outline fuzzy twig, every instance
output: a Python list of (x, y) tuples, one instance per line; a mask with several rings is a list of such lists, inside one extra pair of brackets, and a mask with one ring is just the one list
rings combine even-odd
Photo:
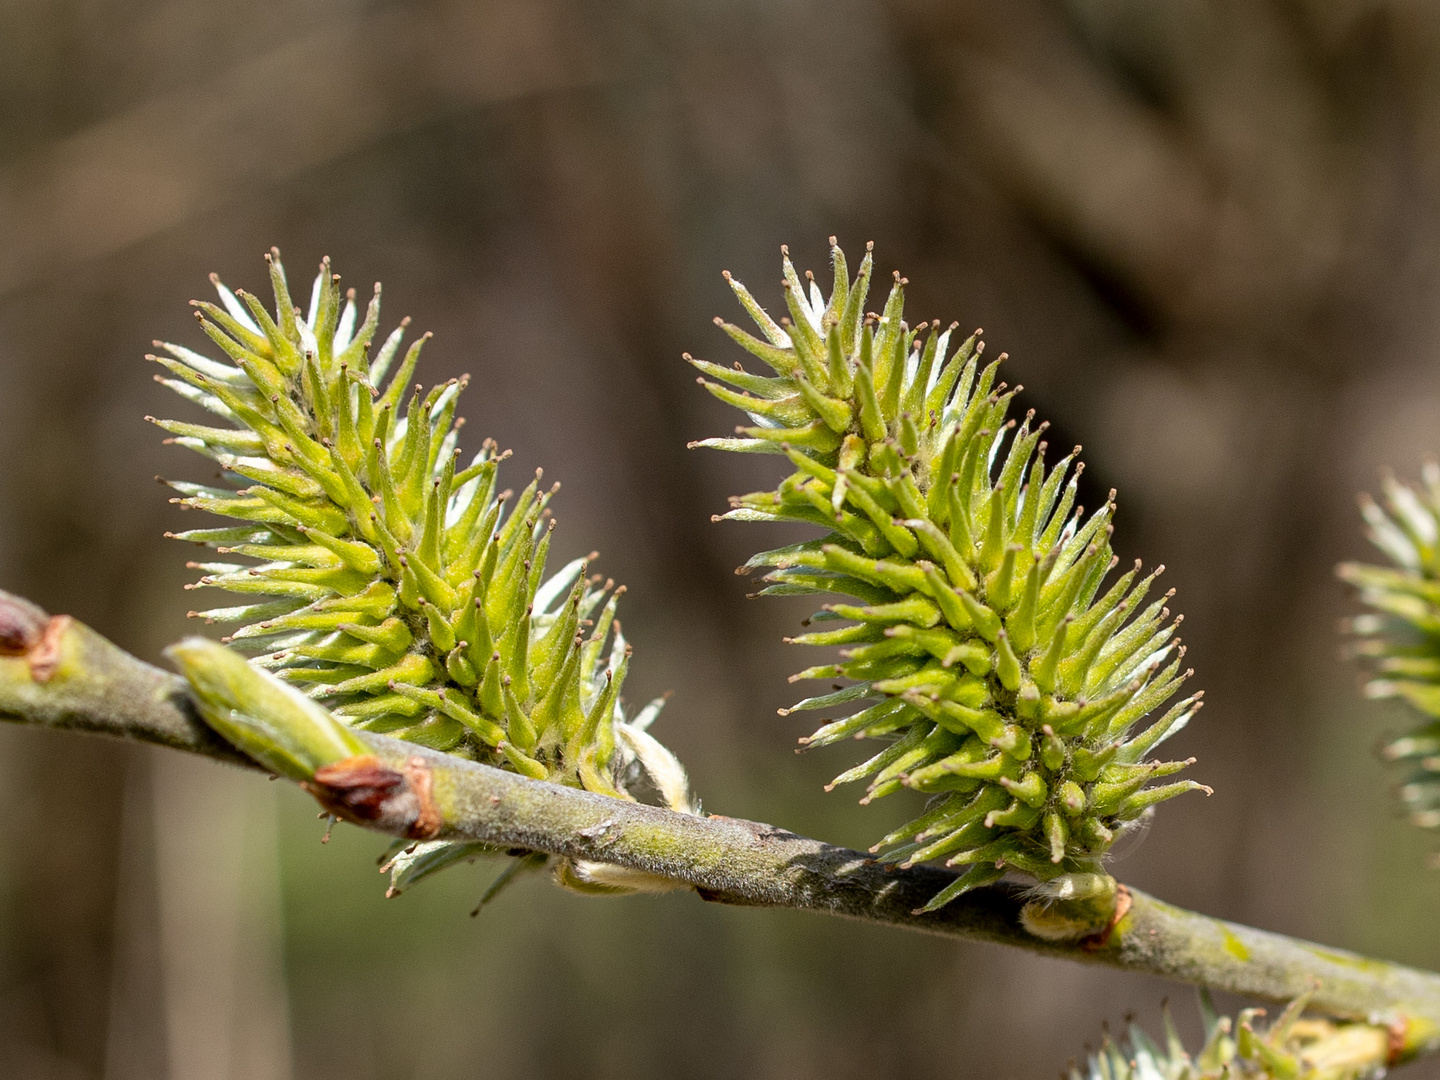
[[(994, 942), (1062, 958), (1123, 968), (1274, 1001), (1287, 1001), (1314, 989), (1311, 1006), (1332, 1016), (1381, 1022), (1391, 1031), (1392, 1061), (1440, 1047), (1440, 975), (1366, 958), (1175, 908), (1134, 889), (1122, 891), (1119, 917), (1105, 934), (1077, 942), (1046, 942), (1029, 934), (1020, 921), (1022, 891), (1003, 884), (979, 889), (929, 914), (914, 913), (955, 875), (927, 865), (903, 869), (769, 825), (718, 816), (703, 818), (538, 781), (377, 735), (356, 731), (375, 761), (368, 766), (334, 767), (305, 785), (329, 807), (372, 828), (398, 835), (463, 839), (625, 866), (691, 886), (706, 900), (749, 906), (805, 909), (943, 935)], [(88, 731), (164, 745), (240, 765), (257, 767), (213, 733), (192, 708), (183, 680), (130, 656), (69, 616), (50, 617), (26, 602), (0, 591), (0, 719), (60, 729)]]

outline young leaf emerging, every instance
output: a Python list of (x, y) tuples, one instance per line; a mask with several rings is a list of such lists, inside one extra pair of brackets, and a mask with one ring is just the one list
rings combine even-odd
[(864, 803), (907, 787), (934, 795), (924, 814), (881, 839), (890, 860), (912, 863), (938, 859), (969, 869), (927, 909), (1016, 869), (1047, 883), (1068, 874), (1092, 881), (1113, 841), (1163, 800), (1202, 786), (1189, 780), (1154, 785), (1189, 762), (1147, 760), (1149, 752), (1184, 726), (1200, 705), (1199, 693), (1179, 701), (1135, 735), (1134, 726), (1170, 700), (1188, 676), (1164, 596), (1145, 604), (1156, 575), (1136, 568), (1110, 582), (1113, 500), (1087, 518), (1075, 503), (1080, 468), (1073, 452), (1047, 469), (1043, 424), (1006, 418), (1015, 390), (996, 382), (999, 361), (984, 365), (978, 331), (957, 345), (937, 321), (910, 328), (903, 320), (905, 280), (897, 274), (881, 314), (864, 313), (873, 264), (869, 248), (854, 277), (832, 237), (834, 283), (828, 298), (810, 274), (802, 281), (785, 252), (783, 285), (788, 316), (774, 321), (739, 282), (726, 276), (761, 336), (716, 319), (718, 326), (770, 370), (764, 376), (689, 357), (706, 389), (751, 418), (732, 438), (707, 439), (695, 445), (786, 456), (795, 468), (775, 489), (734, 498), (724, 520), (805, 522), (826, 530), (822, 538), (755, 555), (743, 569), (767, 569), (761, 594), (839, 594), (795, 642), (840, 647), (839, 660), (802, 671), (795, 679), (850, 680), (842, 689), (805, 699), (791, 709), (842, 711), (801, 742), (813, 748), (855, 737), (886, 742), (881, 752), (837, 777), (833, 784), (869, 779)]
[(155, 419), (179, 444), (213, 459), (221, 468), (218, 486), (170, 481), (180, 506), (221, 515), (232, 524), (180, 533), (176, 538), (210, 546), (224, 560), (192, 563), (203, 575), (194, 586), (237, 594), (240, 603), (191, 613), (207, 621), (239, 624), (227, 640), (347, 723), (520, 773), (621, 798), (643, 773), (673, 809), (693, 809), (681, 766), (646, 730), (660, 709), (659, 700), (628, 718), (619, 699), (631, 654), (614, 614), (622, 589), (589, 574), (589, 560), (575, 560), (547, 578), (545, 568), (553, 523), (548, 505), (559, 486), (543, 487), (540, 474), (517, 495), (499, 488), (498, 466), (505, 457), (489, 439), (468, 464), (462, 464), (456, 408), (466, 377), (424, 391), (410, 382), (428, 333), (403, 349), (407, 321), (381, 338), (379, 284), (363, 313), (323, 261), (304, 316), (292, 301), (278, 251), (267, 256), (276, 310), (212, 277), (221, 303), (195, 302), (197, 321), (222, 354), (219, 360), (178, 345), (159, 343), (160, 381), (215, 416), (213, 425)]

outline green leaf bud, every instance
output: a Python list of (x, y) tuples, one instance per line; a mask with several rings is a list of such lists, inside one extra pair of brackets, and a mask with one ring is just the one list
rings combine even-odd
[(190, 683), (197, 705), (206, 721), (229, 741), (274, 772), (298, 780), (309, 780), (318, 769), (366, 753), (366, 746), (322, 706), (268, 674), (251, 666), (236, 652), (207, 639), (191, 637), (167, 648), (166, 653)]

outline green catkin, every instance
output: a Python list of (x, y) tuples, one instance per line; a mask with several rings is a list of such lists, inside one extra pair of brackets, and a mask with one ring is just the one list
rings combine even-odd
[[(1158, 1042), (1132, 1022), (1118, 1041), (1107, 1030), (1099, 1048), (1079, 1063), (1072, 1060), (1061, 1080), (1296, 1080), (1370, 1080), (1383, 1075), (1397, 1057), (1393, 1030), (1378, 1023), (1340, 1021), (1303, 1015), (1311, 994), (1304, 994), (1279, 1011), (1273, 1023), (1265, 1024), (1266, 1009), (1247, 1008), (1234, 1017), (1218, 1015), (1206, 989), (1198, 994), (1205, 1040), (1197, 1051), (1188, 1053), (1172, 1019), (1168, 1003), (1162, 1006), (1164, 1038)], [(1411, 1055), (1408, 1047), (1398, 1055), (1402, 1061)]]
[(1364, 660), (1375, 676), (1364, 687), (1368, 698), (1404, 700), (1419, 716), (1414, 729), (1385, 746), (1384, 757), (1409, 769), (1397, 791), (1413, 823), (1425, 829), (1440, 828), (1440, 546), (1440, 464), (1429, 462), (1423, 468), (1419, 486), (1386, 477), (1380, 502), (1362, 495), (1360, 506), (1370, 540), (1394, 565), (1387, 567), (1355, 563), (1340, 564), (1337, 575), (1357, 589), (1359, 597), (1372, 611), (1349, 620), (1348, 628), (1354, 639), (1353, 652)]
[[(902, 322), (905, 280), (898, 275), (881, 314), (862, 314), (874, 260), (869, 248), (854, 280), (832, 240), (836, 287), (827, 301), (811, 278), (808, 291), (784, 256), (786, 318), (776, 323), (741, 284), (725, 276), (766, 341), (717, 320), (725, 331), (775, 372), (763, 377), (688, 357), (712, 395), (745, 409), (754, 425), (737, 429), (738, 439), (709, 439), (693, 445), (786, 455), (796, 470), (774, 490), (734, 499), (726, 520), (801, 521), (830, 529), (827, 537), (754, 556), (742, 570), (768, 569), (761, 594), (838, 594), (851, 600), (826, 604), (826, 616), (846, 621), (791, 640), (843, 647), (837, 662), (813, 667), (795, 678), (850, 679), (852, 684), (784, 711), (850, 706), (855, 712), (828, 721), (801, 743), (817, 747), (853, 737), (882, 736), (892, 744), (828, 786), (870, 777), (865, 803), (907, 786), (937, 794), (927, 813), (884, 838), (910, 861), (946, 856), (971, 870), (931, 902), (931, 908), (1014, 869), (1053, 884), (1069, 875), (1100, 875), (1109, 845), (1162, 799), (1203, 786), (1189, 781), (1148, 789), (1145, 783), (1183, 767), (1183, 762), (1142, 765), (1138, 759), (1185, 724), (1199, 705), (1198, 696), (1141, 736), (1133, 754), (1126, 754), (1128, 730), (1177, 691), (1184, 678), (1170, 661), (1182, 653), (1161, 605), (1139, 611), (1150, 580), (1130, 571), (1101, 592), (1114, 563), (1109, 541), (1113, 500), (1087, 518), (1074, 506), (1080, 469), (1073, 452), (1047, 471), (1043, 424), (1006, 418), (1015, 390), (995, 381), (1000, 360), (984, 365), (978, 331), (947, 357), (951, 331), (929, 322), (912, 331)], [(746, 396), (763, 385), (768, 401), (787, 403), (783, 418)], [(945, 831), (925, 846), (918, 845), (937, 822)]]
[[(267, 256), (276, 304), (274, 318), (253, 295), (231, 292), (212, 276), (223, 305), (197, 304), (200, 326), (227, 358), (221, 362), (176, 345), (158, 343), (172, 388), (234, 425), (228, 428), (155, 420), (175, 441), (219, 462), (230, 487), (172, 482), (178, 504), (236, 519), (244, 526), (186, 532), (177, 537), (255, 560), (252, 564), (197, 564), (206, 573), (195, 586), (264, 598), (251, 604), (197, 613), (208, 620), (240, 623), (227, 640), (344, 721), (530, 776), (628, 798), (627, 785), (645, 770), (629, 738), (615, 739), (615, 729), (630, 723), (619, 698), (626, 665), (613, 666), (606, 650), (620, 589), (586, 579), (581, 559), (545, 579), (551, 525), (537, 478), (517, 500), (496, 489), (496, 467), (506, 456), (488, 439), (467, 467), (457, 461), (455, 408), (468, 377), (406, 394), (426, 334), (409, 348), (388, 386), (377, 388), (399, 351), (407, 321), (387, 338), (372, 363), (368, 354), (379, 320), (379, 286), (357, 331), (353, 297), (341, 298), (338, 279), (323, 262), (308, 316), (294, 311), (277, 250)], [(580, 613), (603, 605), (606, 615), (585, 652), (569, 647)], [(671, 785), (666, 801), (689, 812), (690, 796)]]

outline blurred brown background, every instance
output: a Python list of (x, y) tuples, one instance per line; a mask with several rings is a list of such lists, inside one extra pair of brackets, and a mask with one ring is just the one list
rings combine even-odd
[[(352, 285), (385, 280), (387, 314), (435, 330), (426, 377), (471, 372), (469, 444), (488, 434), (516, 450), (511, 483), (539, 464), (560, 481), (558, 555), (601, 549), (603, 570), (626, 582), (634, 700), (676, 690), (656, 732), (686, 760), (709, 809), (864, 845), (908, 810), (896, 798), (866, 810), (819, 784), (855, 760), (844, 748), (797, 759), (785, 675), (808, 661), (779, 645), (807, 608), (749, 601), (730, 569), (765, 538), (753, 527), (711, 525), (727, 494), (762, 487), (775, 463), (685, 451), (686, 440), (729, 430), (735, 419), (695, 386), (679, 352), (735, 359), (709, 317), (733, 311), (722, 267), (777, 304), (779, 243), (819, 271), (829, 233), (911, 277), (911, 314), (981, 325), (1062, 445), (1086, 443), (1088, 504), (1119, 487), (1118, 553), (1166, 563), (1208, 708), (1174, 745), (1218, 791), (1165, 806), (1148, 840), (1114, 868), (1124, 880), (1214, 914), (1414, 963), (1440, 965), (1431, 841), (1396, 818), (1373, 746), (1405, 718), (1360, 700), (1334, 631), (1349, 602), (1329, 568), (1365, 551), (1352, 498), (1388, 465), (1410, 475), (1440, 443), (1440, 11), (1422, 0), (506, 0), (483, 2), (2, 0), (0, 36), (0, 585), (85, 620), (147, 659), (186, 629), (185, 550), (159, 538), (179, 522), (151, 475), (200, 475), (140, 417), (176, 409), (141, 358), (153, 336), (197, 343), (185, 299), (205, 293), (205, 272), (262, 289), (264, 248), (279, 243), (296, 280), (328, 253)], [(94, 740), (0, 730), (0, 1076), (240, 1080), (492, 1077), (1045, 1077), (1132, 1010), (1153, 1027), (1165, 993), (1194, 1033), (1190, 992), (1152, 980), (797, 914), (724, 909), (691, 898), (586, 900), (530, 880), (468, 920), (493, 868), (461, 868), (388, 903), (372, 864), (379, 840), (343, 827), (329, 846), (303, 797), (218, 767)]]

